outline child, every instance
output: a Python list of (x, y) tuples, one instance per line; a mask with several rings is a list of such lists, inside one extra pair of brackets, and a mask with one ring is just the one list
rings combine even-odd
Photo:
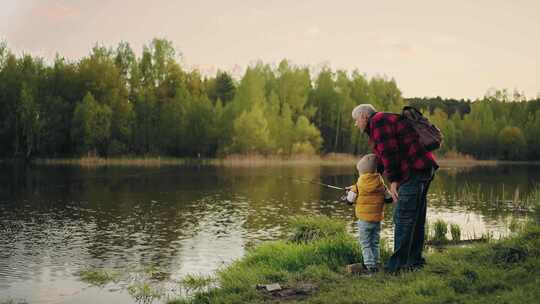
[(359, 174), (359, 178), (355, 185), (348, 187), (347, 197), (347, 201), (351, 203), (355, 203), (355, 213), (358, 220), (359, 239), (362, 250), (363, 260), (368, 273), (373, 273), (379, 271), (378, 267), (380, 260), (379, 244), (380, 234), (380, 223), (383, 218), (383, 213), (384, 203), (390, 201), (391, 197), (380, 174), (376, 172), (377, 168), (377, 157), (373, 154), (366, 154), (356, 165)]

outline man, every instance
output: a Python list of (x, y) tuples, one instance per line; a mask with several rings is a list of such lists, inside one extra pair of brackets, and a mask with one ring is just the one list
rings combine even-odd
[(404, 269), (413, 270), (421, 268), (425, 263), (422, 253), (424, 242), (424, 236), (426, 216), (427, 194), (434, 173), (438, 166), (432, 153), (428, 151), (420, 144), (417, 133), (407, 121), (400, 115), (391, 113), (377, 112), (371, 104), (361, 104), (352, 110), (352, 116), (355, 121), (355, 126), (368, 135), (373, 152), (377, 155), (384, 174), (390, 182), (390, 192), (395, 203), (394, 218), (395, 229), (394, 234), (394, 252), (386, 266), (386, 271), (394, 273)]

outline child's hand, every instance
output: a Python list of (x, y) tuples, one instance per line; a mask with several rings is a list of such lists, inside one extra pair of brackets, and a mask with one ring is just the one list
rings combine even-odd
[(350, 204), (354, 204), (356, 200), (357, 196), (357, 193), (351, 190), (347, 190), (346, 193), (346, 201)]

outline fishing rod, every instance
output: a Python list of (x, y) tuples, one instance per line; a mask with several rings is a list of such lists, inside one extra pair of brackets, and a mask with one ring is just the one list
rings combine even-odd
[(317, 184), (331, 189), (342, 190), (347, 190), (344, 188), (335, 186), (316, 181), (310, 181), (310, 183)]
[(306, 182), (308, 183), (320, 185), (331, 189), (339, 190), (343, 191), (346, 190), (345, 188), (332, 185), (323, 183), (319, 181), (313, 180), (309, 180), (298, 178), (290, 178), (301, 182)]

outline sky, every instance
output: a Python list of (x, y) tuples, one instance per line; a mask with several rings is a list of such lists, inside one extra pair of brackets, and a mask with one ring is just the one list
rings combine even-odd
[(249, 65), (259, 61), (270, 64), (278, 64), (284, 58), (297, 65), (316, 68), (327, 65), (334, 69), (357, 70), (369, 77), (380, 76), (394, 78), (405, 97), (482, 98), (490, 88), (518, 90), (530, 98), (540, 95), (540, 0), (520, 0), (508, 1), (496, 0), (364, 1), (244, 0), (211, 1), (205, 0), (125, 0), (0, 0), (0, 37), (16, 55), (28, 53), (51, 60), (57, 53), (74, 61), (88, 55), (95, 43), (113, 47), (123, 40), (129, 43), (139, 57), (143, 46), (156, 37), (169, 39), (181, 55), (178, 60), (188, 69), (196, 68), (211, 75), (219, 69), (231, 72), (237, 76)]

